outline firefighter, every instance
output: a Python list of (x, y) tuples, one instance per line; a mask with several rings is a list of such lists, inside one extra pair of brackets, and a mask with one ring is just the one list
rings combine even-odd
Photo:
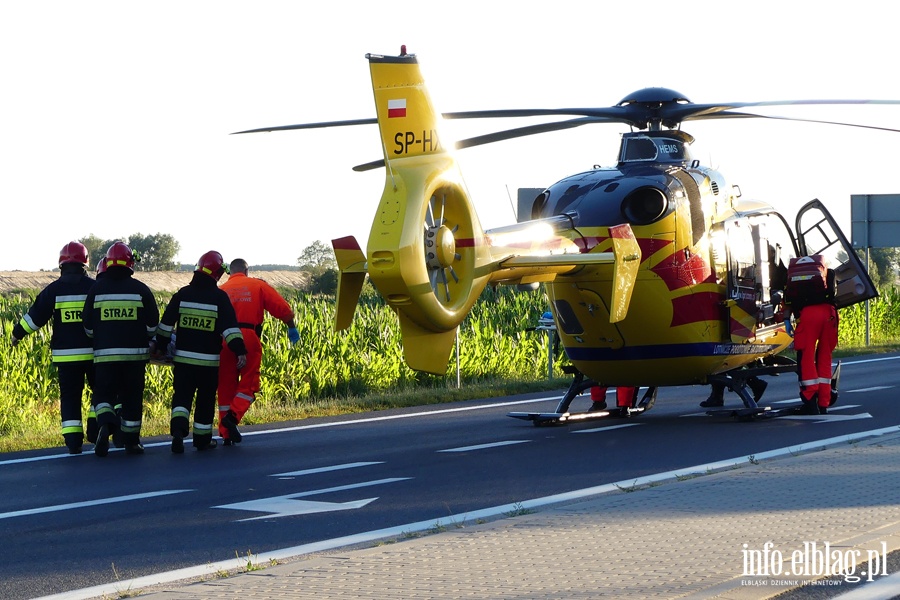
[(260, 338), (265, 312), (287, 325), (290, 344), (296, 344), (300, 338), (294, 322), (294, 312), (290, 305), (271, 285), (260, 279), (248, 276), (248, 263), (243, 259), (238, 258), (230, 262), (230, 277), (221, 287), (228, 295), (234, 308), (239, 326), (242, 330), (247, 351), (246, 367), (242, 370), (236, 365), (234, 354), (223, 350), (220, 361), (218, 395), (219, 419), (219, 432), (227, 446), (241, 442), (242, 436), (237, 426), (252, 403), (260, 387), (260, 369), (262, 353)]
[[(825, 269), (823, 258), (816, 256), (791, 259), (785, 296), (785, 316), (788, 320), (792, 314), (800, 318), (794, 332), (794, 348), (797, 354), (800, 394), (803, 405), (800, 411), (805, 414), (826, 414), (831, 403), (832, 355), (838, 341), (838, 314), (835, 304), (836, 282), (834, 269)], [(825, 272), (823, 276), (813, 275), (817, 270)]]
[[(106, 456), (109, 449), (109, 436), (117, 433), (127, 454), (143, 454), (144, 449), (140, 442), (145, 381), (145, 368), (150, 356), (150, 344), (159, 320), (159, 312), (153, 293), (145, 284), (133, 278), (135, 259), (133, 252), (125, 243), (118, 241), (110, 246), (105, 256), (106, 272), (92, 287), (87, 296), (83, 317), (85, 331), (94, 341), (95, 390), (94, 399), (99, 429), (94, 451), (97, 456)], [(114, 405), (118, 401), (122, 405), (120, 417), (116, 416)]]
[(216, 251), (209, 251), (200, 257), (190, 283), (177, 291), (172, 297), (158, 325), (155, 343), (157, 355), (162, 358), (171, 338), (175, 336), (175, 350), (173, 358), (173, 392), (170, 428), (172, 439), (171, 451), (177, 454), (184, 453), (184, 439), (188, 434), (191, 409), (195, 397), (192, 443), (197, 450), (213, 449), (218, 445), (212, 434), (215, 414), (219, 364), (223, 341), (233, 355), (238, 369), (246, 365), (246, 348), (228, 295), (217, 287), (217, 283), (226, 270), (222, 255)]
[[(84, 245), (76, 241), (71, 241), (62, 248), (59, 255), (60, 277), (41, 291), (27, 312), (12, 330), (11, 343), (13, 348), (26, 336), (36, 331), (52, 320), (52, 331), (50, 343), (52, 361), (56, 369), (59, 386), (62, 433), (69, 454), (81, 454), (85, 435), (82, 420), (82, 399), (86, 383), (92, 390), (94, 386), (94, 375), (92, 342), (87, 336), (82, 325), (82, 313), (86, 297), (94, 281), (87, 273), (88, 251)], [(96, 422), (89, 414), (87, 425), (89, 442), (96, 438)]]

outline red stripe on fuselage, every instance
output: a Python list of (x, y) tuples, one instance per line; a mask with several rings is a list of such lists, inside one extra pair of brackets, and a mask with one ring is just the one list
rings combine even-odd
[(670, 327), (706, 321), (719, 321), (722, 316), (722, 296), (714, 292), (698, 292), (672, 299), (673, 314)]

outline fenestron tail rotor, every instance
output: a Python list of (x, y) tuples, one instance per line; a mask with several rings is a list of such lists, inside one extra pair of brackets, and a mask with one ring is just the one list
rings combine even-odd
[(437, 299), (443, 303), (451, 303), (452, 299), (450, 287), (450, 278), (456, 285), (461, 281), (454, 267), (454, 263), (460, 261), (462, 257), (456, 249), (456, 234), (459, 230), (459, 224), (448, 225), (445, 215), (446, 203), (447, 199), (445, 194), (438, 198), (433, 195), (428, 204), (424, 226), (424, 251), (429, 280), (433, 291)]

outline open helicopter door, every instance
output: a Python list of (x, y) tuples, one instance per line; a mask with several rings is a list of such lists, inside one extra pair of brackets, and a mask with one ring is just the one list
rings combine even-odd
[(758, 279), (757, 258), (755, 249), (758, 244), (753, 241), (759, 237), (746, 219), (735, 219), (725, 222), (725, 235), (729, 241), (727, 248), (728, 274), (726, 306), (728, 313), (730, 335), (732, 343), (743, 343), (754, 337), (756, 324)]
[(818, 199), (814, 199), (802, 207), (798, 212), (796, 219), (797, 240), (800, 254), (808, 256), (818, 254), (824, 256), (828, 268), (834, 269), (837, 283), (837, 291), (835, 301), (837, 308), (843, 308), (877, 297), (878, 293), (862, 262), (828, 211)]

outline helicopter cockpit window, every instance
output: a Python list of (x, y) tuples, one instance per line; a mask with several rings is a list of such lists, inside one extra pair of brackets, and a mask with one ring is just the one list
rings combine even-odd
[(623, 158), (622, 162), (645, 161), (652, 161), (656, 160), (658, 153), (657, 147), (653, 139), (646, 137), (636, 137), (624, 140)]
[(624, 148), (622, 162), (649, 162), (653, 161), (664, 162), (680, 162), (690, 158), (686, 154), (685, 144), (680, 140), (673, 138), (640, 136), (623, 139)]

